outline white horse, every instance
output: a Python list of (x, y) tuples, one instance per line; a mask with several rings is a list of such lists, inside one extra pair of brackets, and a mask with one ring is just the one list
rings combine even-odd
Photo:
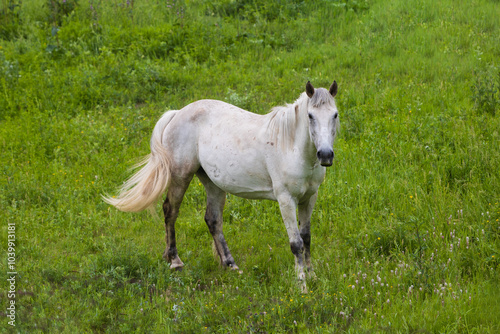
[[(310, 257), (310, 219), (317, 196), (318, 189), (325, 176), (326, 167), (331, 165), (334, 157), (333, 144), (339, 125), (338, 112), (334, 100), (338, 84), (334, 81), (329, 90), (322, 88), (316, 89), (308, 82), (304, 93), (293, 104), (273, 108), (270, 113), (263, 115), (254, 114), (224, 102), (212, 100), (201, 100), (190, 104), (180, 110), (166, 112), (155, 126), (151, 140), (151, 153), (139, 166), (146, 165), (122, 185), (121, 192), (117, 197), (104, 197), (105, 201), (120, 210), (136, 212), (152, 207), (163, 193), (168, 189), (163, 206), (166, 231), (166, 248), (163, 256), (171, 264), (170, 268), (181, 269), (184, 265), (178, 255), (175, 238), (175, 223), (183, 197), (194, 175), (198, 177), (204, 186), (207, 194), (207, 205), (205, 221), (213, 238), (216, 249), (222, 264), (233, 269), (238, 269), (226, 243), (222, 229), (223, 209), (227, 193), (250, 199), (267, 199), (277, 201), (286, 227), (292, 252), (295, 257), (296, 270), (302, 290), (306, 292), (305, 269), (313, 275)], [(298, 225), (296, 211), (297, 207), (299, 221)]]

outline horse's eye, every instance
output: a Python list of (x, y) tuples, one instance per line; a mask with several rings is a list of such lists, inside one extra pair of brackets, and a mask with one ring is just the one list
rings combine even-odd
[(338, 113), (335, 113), (333, 117), (335, 119), (337, 119), (338, 115)]
[(308, 113), (308, 116), (310, 120), (313, 120), (314, 118), (312, 114), (310, 113)]

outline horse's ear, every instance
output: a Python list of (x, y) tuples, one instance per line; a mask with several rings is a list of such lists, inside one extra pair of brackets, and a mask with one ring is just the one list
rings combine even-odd
[(334, 97), (335, 97), (337, 93), (338, 87), (337, 83), (335, 82), (337, 81), (334, 81), (331, 86), (329, 90), (329, 91), (333, 98)]
[(306, 85), (306, 93), (309, 98), (311, 98), (314, 94), (314, 88), (310, 82), (309, 80)]

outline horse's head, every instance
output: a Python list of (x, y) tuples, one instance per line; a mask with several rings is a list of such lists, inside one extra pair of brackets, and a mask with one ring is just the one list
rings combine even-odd
[(331, 166), (334, 158), (333, 143), (339, 126), (338, 111), (334, 101), (334, 98), (337, 93), (337, 83), (334, 81), (329, 90), (322, 88), (315, 89), (309, 81), (306, 85), (306, 93), (309, 98), (308, 105), (309, 129), (310, 135), (313, 141), (317, 151), (317, 158), (322, 166)]

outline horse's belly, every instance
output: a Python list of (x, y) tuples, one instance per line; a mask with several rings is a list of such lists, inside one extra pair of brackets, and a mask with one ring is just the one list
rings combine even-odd
[(228, 160), (224, 167), (219, 164), (213, 165), (209, 164), (203, 167), (206, 173), (212, 181), (220, 188), (226, 192), (245, 198), (256, 199), (268, 199), (275, 200), (271, 181), (269, 177), (264, 175), (257, 169), (250, 170), (245, 168), (237, 168), (242, 166), (241, 165)]
[(218, 187), (227, 192), (242, 197), (252, 199), (268, 199), (275, 200), (271, 179), (267, 171), (264, 161), (260, 161), (261, 157), (257, 154), (252, 154), (250, 149), (248, 149), (243, 152), (224, 154), (212, 154), (201, 161), (202, 167), (208, 176)]
[(276, 201), (276, 199), (272, 190), (270, 191), (254, 191), (256, 190), (249, 191), (246, 189), (234, 189), (234, 191), (226, 191), (229, 193), (236, 195), (236, 196), (248, 199), (266, 199)]

